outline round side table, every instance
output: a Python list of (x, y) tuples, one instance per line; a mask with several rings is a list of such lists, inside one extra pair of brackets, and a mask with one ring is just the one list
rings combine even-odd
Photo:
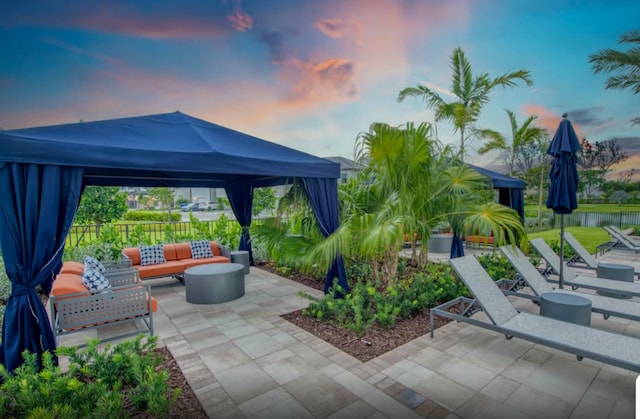
[(591, 312), (592, 304), (589, 299), (573, 294), (561, 292), (548, 292), (540, 295), (540, 315), (556, 319), (586, 326), (591, 326)]
[(237, 250), (239, 251), (230, 251), (230, 258), (232, 263), (236, 263), (244, 265), (244, 273), (245, 275), (250, 273), (250, 266), (249, 251), (243, 251)]
[[(635, 268), (633, 266), (613, 263), (606, 263), (602, 262), (597, 265), (596, 272), (598, 277), (608, 279), (634, 283)], [(597, 290), (597, 293), (604, 296), (618, 298), (631, 298), (632, 296), (623, 293)]]

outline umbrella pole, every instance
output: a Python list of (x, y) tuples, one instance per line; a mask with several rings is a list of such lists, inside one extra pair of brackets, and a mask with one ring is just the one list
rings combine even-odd
[(559, 283), (559, 288), (563, 290), (563, 282), (564, 252), (564, 214), (561, 214), (561, 226), (560, 249), (560, 260)]

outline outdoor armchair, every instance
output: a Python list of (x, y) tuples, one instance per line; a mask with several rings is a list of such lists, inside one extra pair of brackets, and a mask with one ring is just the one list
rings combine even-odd
[[(515, 337), (574, 354), (579, 360), (585, 357), (640, 373), (640, 351), (637, 350), (640, 340), (632, 337), (527, 313), (519, 313), (473, 256), (451, 259), (450, 264), (475, 298), (475, 300), (460, 297), (431, 310), (431, 322), (434, 315), (440, 316), (467, 323), (503, 334), (509, 339)], [(470, 307), (478, 307), (488, 315), (489, 322), (472, 318)], [(448, 312), (447, 309), (457, 305), (461, 308), (461, 314)], [(431, 335), (433, 338), (433, 324), (431, 324)]]

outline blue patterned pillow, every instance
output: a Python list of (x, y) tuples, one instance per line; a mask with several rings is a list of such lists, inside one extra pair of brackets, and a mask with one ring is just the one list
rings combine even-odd
[(141, 266), (145, 266), (149, 265), (165, 263), (166, 261), (164, 255), (163, 247), (162, 243), (157, 245), (147, 246), (140, 246), (139, 248), (141, 259)]
[(101, 273), (105, 273), (106, 269), (100, 261), (93, 257), (87, 255), (84, 259), (85, 271), (89, 269), (93, 269), (96, 270)]
[(192, 257), (194, 259), (199, 259), (203, 258), (214, 257), (210, 247), (210, 242), (207, 240), (201, 240), (199, 241), (190, 241), (190, 245)]
[(95, 269), (85, 269), (82, 277), (82, 281), (85, 287), (91, 290), (105, 290), (111, 288), (111, 286), (107, 278), (103, 274), (99, 272)]

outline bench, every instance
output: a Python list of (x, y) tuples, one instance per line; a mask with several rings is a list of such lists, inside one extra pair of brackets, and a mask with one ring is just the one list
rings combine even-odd
[(163, 245), (163, 250), (165, 262), (157, 264), (145, 265), (141, 265), (141, 256), (139, 247), (124, 248), (122, 252), (123, 258), (130, 266), (139, 270), (140, 279), (146, 279), (172, 276), (180, 280), (183, 280), (185, 270), (191, 267), (205, 264), (218, 263), (230, 263), (230, 257), (221, 255), (223, 251), (228, 254), (228, 249), (219, 245), (213, 240), (209, 244), (213, 257), (193, 258), (189, 242)]
[(494, 242), (494, 236), (475, 235), (465, 236), (465, 243), (467, 247), (472, 246), (480, 246), (484, 247), (489, 246), (493, 246)]
[[(137, 270), (131, 268), (107, 271), (105, 275), (111, 285), (109, 289), (100, 291), (87, 289), (82, 281), (82, 274), (70, 272), (75, 267), (74, 263), (64, 262), (67, 267), (58, 274), (53, 284), (49, 300), (50, 304), (50, 316), (54, 337), (58, 343), (61, 336), (93, 329), (100, 328), (118, 323), (141, 321), (147, 329), (142, 331), (153, 335), (153, 312), (157, 312), (157, 301), (152, 297), (150, 285), (142, 284)], [(136, 335), (141, 332), (137, 330), (133, 332), (103, 340), (105, 341)]]

